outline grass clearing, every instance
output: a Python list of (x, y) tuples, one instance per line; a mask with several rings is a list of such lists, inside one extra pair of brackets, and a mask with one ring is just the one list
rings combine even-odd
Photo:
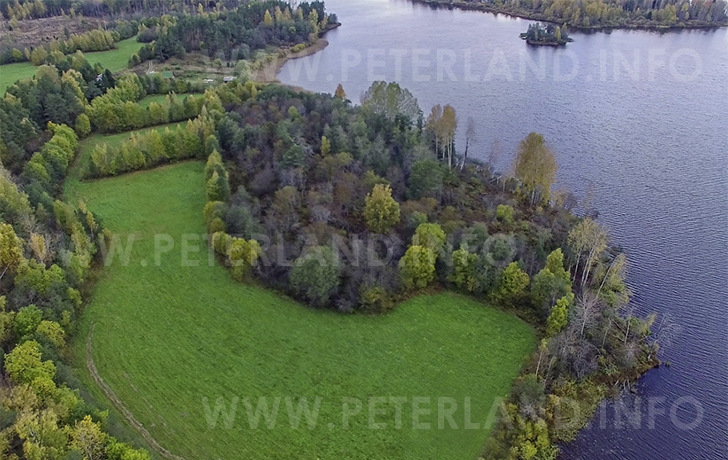
[(0, 95), (4, 95), (7, 88), (18, 80), (32, 77), (35, 73), (37, 67), (28, 62), (19, 62), (21, 63), (16, 63), (0, 65)]
[(144, 44), (136, 41), (136, 36), (116, 42), (116, 48), (112, 50), (89, 53), (85, 53), (86, 58), (92, 66), (98, 63), (112, 72), (118, 72), (127, 68), (129, 60), (133, 54), (137, 52)]
[[(75, 191), (126, 246), (128, 234), (135, 234), (128, 264), (121, 264), (118, 256), (102, 271), (74, 342), (77, 371), (89, 388), (94, 386), (83, 364), (87, 336), (93, 323), (93, 359), (102, 378), (162, 446), (187, 459), (289, 458), (305, 459), (380, 458), (413, 459), (476, 459), (489, 432), (485, 429), (463, 429), (465, 417), (480, 424), (487, 418), (495, 398), (506, 396), (524, 361), (535, 345), (535, 332), (519, 318), (450, 292), (414, 298), (386, 316), (349, 315), (307, 308), (273, 292), (233, 281), (224, 267), (211, 263), (205, 243), (189, 237), (187, 245), (200, 249), (187, 257), (198, 264), (182, 264), (183, 235), (201, 235), (204, 231), (201, 211), (205, 203), (202, 162), (188, 162), (112, 178), (76, 184)], [(230, 428), (226, 428), (221, 415), (214, 427), (208, 423), (203, 397), (212, 405), (220, 397), (230, 406), (233, 397), (247, 398), (255, 408), (262, 396), (273, 406), (277, 397), (282, 397), (274, 428), (268, 429), (262, 417), (257, 429), (250, 428), (249, 413), (241, 399)], [(309, 430), (304, 416), (298, 429), (291, 428), (285, 397), (292, 398), (294, 411), (300, 397), (307, 397), (312, 408), (316, 397), (322, 398), (315, 428)], [(397, 407), (391, 399), (377, 404), (374, 422), (387, 424), (387, 429), (369, 428), (369, 397), (401, 397), (401, 429), (395, 429)], [(444, 418), (444, 429), (438, 429), (437, 397), (453, 398), (458, 405), (453, 417), (457, 430)], [(349, 429), (342, 429), (342, 397), (361, 399), (364, 409), (349, 419)], [(431, 424), (431, 429), (413, 429), (413, 397), (433, 398), (418, 421)], [(161, 255), (155, 264), (155, 236), (159, 233), (171, 236), (175, 248)]]
[[(84, 53), (87, 59), (92, 66), (98, 63), (107, 68), (112, 72), (118, 72), (127, 68), (129, 58), (140, 49), (143, 44), (136, 41), (136, 37), (132, 37), (116, 43), (117, 48), (112, 50), (88, 53)], [(0, 65), (0, 95), (4, 94), (5, 90), (16, 81), (20, 79), (30, 78), (35, 74), (37, 67), (28, 62)]]

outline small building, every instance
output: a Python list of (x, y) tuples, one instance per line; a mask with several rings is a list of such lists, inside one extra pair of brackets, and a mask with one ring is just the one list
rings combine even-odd
[(238, 78), (234, 76), (224, 76), (223, 81), (226, 82), (231, 82), (236, 80)]

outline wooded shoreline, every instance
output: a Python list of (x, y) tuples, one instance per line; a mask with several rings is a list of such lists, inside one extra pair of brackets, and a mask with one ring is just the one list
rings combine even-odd
[(710, 30), (728, 26), (728, 22), (717, 24), (711, 24), (703, 22), (684, 22), (674, 25), (665, 25), (653, 21), (641, 22), (633, 22), (617, 26), (606, 26), (596, 25), (587, 27), (554, 17), (550, 17), (538, 12), (503, 6), (498, 6), (482, 3), (476, 3), (459, 0), (410, 0), (414, 3), (424, 4), (436, 8), (458, 9), (498, 14), (524, 19), (546, 22), (562, 25), (567, 24), (571, 31), (592, 32), (619, 30), (640, 30), (660, 32), (668, 32), (686, 30)]
[[(251, 80), (261, 83), (280, 83), (277, 76), (283, 66), (290, 60), (297, 59), (309, 56), (321, 51), (327, 47), (329, 43), (324, 37), (326, 33), (341, 26), (340, 22), (328, 25), (319, 35), (319, 38), (302, 50), (297, 52), (292, 52), (286, 49), (281, 49), (278, 57), (268, 62), (262, 63), (261, 67), (254, 71), (251, 76)], [(294, 88), (292, 89), (303, 90), (302, 88)]]

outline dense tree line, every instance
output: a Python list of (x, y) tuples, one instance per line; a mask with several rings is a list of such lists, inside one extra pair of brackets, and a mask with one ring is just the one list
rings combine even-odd
[(81, 52), (77, 52), (52, 65), (40, 66), (32, 78), (17, 81), (6, 90), (6, 98), (17, 98), (28, 112), (30, 119), (39, 126), (45, 126), (47, 122), (62, 123), (72, 126), (77, 116), (84, 111), (89, 102), (115, 86), (116, 80), (110, 72), (99, 65), (91, 66)]
[[(181, 160), (195, 158), (202, 158), (220, 149), (215, 133), (215, 123), (224, 110), (223, 104), (239, 104), (257, 95), (259, 86), (251, 82), (242, 83), (236, 82), (209, 89), (199, 98), (188, 97), (181, 103), (172, 95), (167, 97), (168, 106), (152, 103), (146, 113), (152, 117), (158, 113), (162, 119), (166, 116), (173, 116), (177, 112), (182, 119), (194, 118), (176, 129), (153, 130), (142, 134), (132, 134), (129, 140), (116, 147), (101, 143), (96, 146), (91, 154), (91, 161), (83, 175), (89, 178), (111, 176)], [(96, 99), (125, 100), (121, 107), (130, 104), (139, 107), (132, 102), (143, 89), (139, 82), (145, 81), (134, 74), (122, 78), (118, 86), (111, 90), (102, 98)], [(107, 101), (103, 105), (114, 103)], [(230, 194), (224, 194), (226, 200)]]
[(111, 176), (190, 158), (203, 158), (205, 145), (206, 133), (212, 132), (212, 120), (204, 107), (200, 116), (193, 120), (188, 121), (187, 125), (173, 130), (167, 128), (161, 132), (154, 130), (138, 135), (132, 134), (130, 140), (117, 147), (112, 147), (102, 143), (97, 145), (91, 153), (90, 169), (87, 173), (87, 177), (96, 177)]
[[(461, 0), (455, 4), (466, 7), (506, 13), (529, 18), (567, 24), (573, 28), (645, 27), (664, 26), (683, 26), (692, 27), (725, 25), (728, 21), (726, 2), (722, 0), (510, 0)], [(427, 3), (451, 5), (451, 0), (415, 0)]]
[[(86, 17), (130, 16), (164, 14), (172, 12), (193, 13), (197, 11), (200, 2), (193, 0), (107, 0), (102, 1), (88, 0), (0, 0), (0, 13), (8, 20), (14, 19), (19, 20), (78, 14)], [(212, 8), (231, 9), (245, 2), (240, 0), (221, 0), (212, 4)], [(208, 9), (210, 5), (206, 4), (202, 7)]]
[(4, 40), (0, 45), (0, 64), (31, 61), (34, 65), (52, 64), (63, 59), (60, 55), (67, 55), (77, 51), (88, 52), (103, 51), (113, 49), (116, 42), (132, 37), (138, 33), (139, 27), (139, 22), (135, 20), (114, 20), (100, 28), (90, 30), (80, 33), (69, 33), (68, 29), (64, 28), (62, 33), (55, 33), (52, 40), (48, 38), (27, 36), (21, 45), (12, 40)]
[(82, 307), (82, 288), (88, 280), (92, 263), (98, 251), (97, 242), (105, 234), (94, 215), (81, 203), (75, 207), (56, 198), (67, 167), (76, 152), (77, 136), (70, 127), (49, 123), (50, 139), (34, 154), (19, 177), (0, 167), (0, 352), (4, 379), (0, 392), (0, 456), (7, 459), (32, 458), (93, 458), (111, 460), (147, 460), (150, 456), (121, 443), (104, 431), (107, 414), (88, 405), (80, 398), (79, 391), (69, 387), (69, 382), (76, 382), (61, 357), (67, 355), (67, 339), (74, 329)]
[[(82, 204), (77, 208), (56, 200), (48, 207), (41, 203), (35, 205), (6, 170), (0, 172), (0, 318), (0, 348), (3, 354), (2, 368), (5, 378), (0, 393), (0, 412), (3, 416), (0, 426), (0, 457), (9, 459), (29, 458), (94, 458), (112, 460), (145, 460), (150, 456), (118, 441), (103, 430), (107, 414), (85, 404), (77, 390), (70, 389), (66, 382), (75, 382), (61, 358), (66, 352), (67, 339), (74, 329), (82, 303), (80, 288), (88, 277), (91, 262), (97, 250), (95, 241), (102, 231), (95, 218)], [(47, 149), (61, 148), (56, 145)]]
[(21, 177), (25, 185), (25, 189), (33, 205), (41, 203), (47, 206), (52, 204), (52, 197), (58, 195), (69, 165), (75, 156), (75, 152), (78, 145), (78, 139), (73, 129), (65, 125), (57, 125), (51, 122), (47, 126), (53, 136), (43, 146), (39, 151), (34, 153), (24, 168)]
[(145, 109), (135, 103), (147, 94), (167, 94), (175, 91), (187, 93), (203, 91), (201, 86), (181, 80), (170, 80), (158, 74), (138, 76), (133, 74), (122, 77), (118, 83), (111, 73), (98, 66), (92, 68), (81, 52), (77, 52), (52, 66), (40, 66), (33, 78), (22, 80), (9, 87), (5, 97), (0, 100), (0, 141), (0, 160), (6, 169), (19, 174), (32, 154), (40, 148), (40, 142), (48, 139), (42, 134), (48, 123), (63, 124), (74, 127), (79, 136), (87, 136), (92, 129), (104, 132), (117, 132), (153, 125), (186, 120), (196, 117), (205, 101), (201, 98), (189, 96), (181, 101), (172, 93), (164, 103), (153, 102)]
[(111, 73), (98, 67), (92, 68), (80, 52), (70, 56), (53, 66), (40, 66), (33, 78), (22, 80), (9, 87), (4, 98), (0, 100), (0, 119), (3, 123), (0, 129), (0, 159), (4, 167), (16, 173), (20, 171), (33, 152), (40, 148), (39, 142), (43, 140), (37, 136), (50, 122), (74, 126), (79, 115), (83, 114), (90, 99), (103, 93), (115, 84), (115, 80)]
[[(178, 90), (185, 92), (201, 89), (183, 80), (171, 81), (162, 77), (158, 74), (140, 77), (135, 74), (129, 74), (119, 79), (115, 87), (109, 90), (102, 96), (95, 98), (86, 108), (86, 113), (93, 129), (105, 133), (130, 131), (147, 126), (155, 125), (186, 120), (198, 116), (204, 99), (188, 96), (180, 102), (175, 94), (169, 94), (170, 90)], [(136, 103), (146, 95), (155, 94), (168, 94), (166, 101), (162, 104), (153, 101), (147, 108), (141, 106)]]
[(115, 48), (115, 42), (121, 38), (117, 33), (102, 29), (97, 29), (81, 34), (72, 34), (65, 39), (54, 40), (47, 44), (41, 44), (31, 49), (27, 48), (21, 50), (14, 48), (0, 52), (0, 64), (29, 61), (34, 65), (39, 66), (45, 64), (55, 64), (66, 59), (65, 55), (71, 54), (77, 51), (86, 52), (92, 52), (109, 50)]
[(307, 42), (318, 36), (319, 32), (327, 26), (330, 17), (325, 13), (323, 1), (303, 2), (292, 12), (289, 3), (279, 0), (267, 0), (259, 2), (252, 2), (230, 11), (187, 15), (177, 18), (161, 18), (158, 24), (148, 21), (139, 35), (139, 41), (152, 42), (145, 46), (131, 59), (131, 63), (137, 63), (152, 59), (163, 61), (175, 56), (182, 56), (187, 52), (200, 51), (212, 58), (223, 57), (227, 60), (250, 58), (251, 52), (272, 45), (294, 45)]

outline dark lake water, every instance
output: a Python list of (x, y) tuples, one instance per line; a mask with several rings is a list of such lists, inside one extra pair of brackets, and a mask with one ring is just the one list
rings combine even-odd
[(672, 365), (648, 372), (637, 385), (638, 394), (616, 402), (637, 413), (618, 426), (614, 403), (608, 404), (576, 442), (564, 447), (564, 458), (693, 459), (728, 459), (728, 127), (728, 29), (663, 34), (631, 31), (572, 35), (575, 41), (564, 48), (529, 48), (518, 37), (530, 21), (481, 13), (429, 8), (402, 0), (326, 0), (327, 8), (336, 13), (344, 26), (326, 35), (330, 44), (323, 52), (285, 64), (278, 76), (281, 81), (315, 91), (332, 92), (340, 82), (354, 103), (373, 80), (396, 80), (413, 92), (426, 115), (433, 104), (450, 103), (456, 108), (460, 122), (458, 146), (462, 148), (467, 117), (475, 119), (478, 135), (471, 154), (485, 160), (500, 150), (495, 162), (502, 170), (510, 164), (517, 143), (531, 131), (541, 132), (557, 153), (559, 186), (567, 187), (581, 197), (589, 196), (616, 243), (623, 246), (631, 262), (629, 280), (640, 315), (657, 312), (681, 327), (663, 347), (662, 358)]

